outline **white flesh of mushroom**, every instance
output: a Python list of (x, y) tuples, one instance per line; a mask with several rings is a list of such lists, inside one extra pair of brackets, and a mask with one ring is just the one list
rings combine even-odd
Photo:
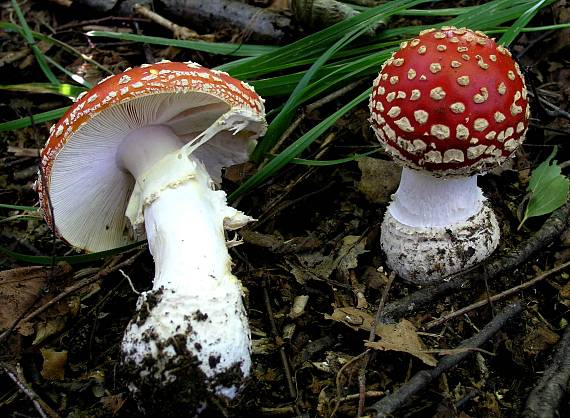
[[(148, 245), (155, 261), (155, 276), (152, 290), (142, 293), (137, 304), (139, 315), (128, 327), (122, 345), (125, 362), (140, 367), (140, 376), (159, 382), (172, 382), (177, 378), (162, 367), (181, 353), (195, 359), (211, 391), (228, 398), (233, 398), (239, 389), (239, 382), (226, 386), (215, 380), (225, 372), (240, 370), (244, 378), (248, 376), (251, 364), (250, 355), (250, 335), (243, 305), (240, 283), (231, 272), (231, 260), (227, 250), (224, 229), (236, 229), (253, 219), (227, 205), (225, 192), (214, 189), (214, 183), (203, 164), (192, 155), (192, 144), (185, 145), (167, 126), (151, 126), (134, 130), (122, 141), (117, 157), (117, 165), (133, 175), (137, 182), (126, 213), (133, 224), (137, 224), (143, 214)], [(186, 347), (178, 347), (174, 337), (182, 335)], [(151, 368), (146, 368), (149, 357), (155, 360)], [(130, 388), (136, 391), (136, 383), (132, 383)]]
[(437, 177), (404, 167), (401, 182), (386, 212), (382, 226), (381, 244), (386, 256), (387, 265), (405, 279), (420, 284), (430, 283), (466, 268), (488, 257), (498, 245), (499, 237), (499, 227), (493, 212), (487, 205), (481, 190), (477, 185), (477, 176), (466, 177)]

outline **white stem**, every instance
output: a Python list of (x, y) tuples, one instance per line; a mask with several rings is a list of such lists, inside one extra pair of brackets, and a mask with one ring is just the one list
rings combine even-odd
[[(148, 385), (172, 382), (182, 387), (179, 379), (194, 379), (197, 384), (225, 397), (233, 398), (250, 371), (250, 336), (239, 282), (231, 272), (231, 260), (227, 250), (223, 226), (239, 227), (252, 219), (227, 206), (225, 192), (213, 190), (213, 183), (204, 165), (176, 147), (176, 139), (168, 128), (154, 127), (141, 130), (117, 159), (130, 173), (138, 173), (129, 208), (139, 216), (128, 215), (134, 223), (144, 213), (144, 223), (150, 250), (155, 260), (155, 277), (152, 290), (142, 294), (138, 302), (139, 314), (136, 321), (132, 321), (125, 335), (122, 346), (125, 362), (140, 368), (140, 378), (152, 377)], [(176, 150), (165, 155), (158, 161), (148, 151), (155, 150), (157, 141), (168, 144), (158, 151)], [(180, 365), (178, 357), (185, 358), (198, 368), (194, 371)], [(160, 141), (155, 135), (166, 136), (166, 141)]]
[(391, 215), (402, 224), (414, 227), (434, 227), (450, 225), (463, 222), (480, 211), (484, 200), (481, 189), (477, 185), (477, 177), (473, 176), (465, 178), (455, 177), (450, 178), (436, 177), (416, 170), (412, 170), (404, 167), (402, 173), (401, 182), (388, 209)]

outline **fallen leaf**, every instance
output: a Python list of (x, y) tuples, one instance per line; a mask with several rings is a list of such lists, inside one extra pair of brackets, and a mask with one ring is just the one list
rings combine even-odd
[(318, 252), (297, 255), (298, 265), (291, 266), (291, 272), (299, 283), (302, 284), (309, 280), (326, 280), (336, 268), (351, 269), (358, 267), (357, 257), (366, 252), (365, 248), (367, 240), (360, 236), (348, 235), (342, 238), (340, 247), (335, 255), (324, 255)]
[[(30, 267), (17, 268), (0, 272), (0, 330), (5, 330), (9, 328), (29, 310), (42, 294), (43, 290), (50, 276), (50, 268), (43, 266), (34, 266)], [(29, 324), (21, 322), (17, 327), (17, 331), (24, 336), (30, 336), (33, 332), (33, 327)], [(56, 266), (53, 276), (59, 276), (71, 272), (71, 267), (66, 264)]]
[[(404, 319), (396, 324), (379, 324), (376, 328), (376, 335), (381, 338), (378, 342), (368, 342), (364, 345), (375, 349), (405, 352), (418, 358), (426, 364), (430, 366), (436, 366), (437, 360), (426, 349), (417, 333), (416, 329), (412, 323)], [(373, 316), (366, 312), (352, 307), (344, 307), (335, 309), (331, 316), (325, 314), (325, 318), (340, 322), (356, 330), (370, 331), (374, 320)]]
[(67, 351), (57, 351), (52, 349), (42, 348), (41, 352), (43, 359), (43, 365), (41, 373), (44, 379), (53, 381), (54, 380), (63, 380), (65, 377), (65, 367), (67, 363)]
[(355, 269), (358, 265), (358, 256), (367, 252), (365, 249), (366, 239), (360, 236), (349, 235), (344, 237), (343, 236), (341, 249), (339, 250), (338, 255), (336, 260), (335, 267), (339, 267), (347, 269)]
[(368, 342), (364, 345), (368, 347), (380, 350), (389, 350), (409, 353), (422, 361), (429, 366), (437, 366), (437, 360), (430, 354), (425, 351), (425, 347), (417, 334), (416, 329), (412, 323), (403, 318), (398, 324), (380, 324), (377, 328), (376, 334), (382, 338), (378, 341)]
[(358, 166), (362, 174), (358, 186), (359, 191), (364, 194), (365, 198), (369, 201), (376, 204), (386, 204), (390, 202), (392, 194), (394, 193), (400, 182), (401, 172), (401, 168), (393, 162), (369, 157), (364, 157), (358, 160)]
[(125, 400), (120, 393), (119, 395), (115, 395), (103, 396), (100, 401), (104, 409), (111, 413), (112, 415), (116, 415), (125, 402)]
[(60, 332), (64, 329), (66, 322), (66, 318), (59, 316), (50, 319), (44, 322), (38, 323), (36, 326), (36, 335), (32, 344), (36, 345), (42, 342), (49, 337)]

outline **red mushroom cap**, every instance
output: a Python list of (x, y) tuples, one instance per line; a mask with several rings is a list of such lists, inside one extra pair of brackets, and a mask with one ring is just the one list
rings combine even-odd
[(379, 75), (374, 82), (370, 103), (372, 128), (389, 153), (408, 167), (430, 171), (435, 174), (466, 175), (483, 172), (505, 161), (523, 141), (528, 127), (529, 111), (526, 86), (518, 64), (513, 60), (509, 51), (481, 32), (444, 26), (441, 30), (431, 29), (424, 31), (410, 41), (402, 43), (400, 48), (383, 65)]
[[(50, 136), (41, 153), (40, 167), (41, 171), (35, 186), (46, 222), (52, 227), (51, 203), (55, 216), (54, 233), (67, 240), (59, 227), (63, 214), (58, 218), (58, 211), (77, 212), (77, 207), (84, 206), (98, 198), (116, 201), (118, 209), (106, 209), (106, 225), (88, 231), (92, 236), (109, 235), (104, 241), (106, 250), (129, 242), (123, 235), (124, 213), (127, 200), (123, 194), (132, 190), (134, 179), (127, 178), (115, 164), (114, 153), (123, 137), (130, 131), (149, 124), (163, 124), (169, 126), (186, 141), (192, 140), (198, 133), (194, 131), (187, 131), (189, 124), (200, 125), (205, 129), (224, 112), (237, 116), (231, 121), (223, 121), (228, 144), (219, 140), (216, 146), (220, 148), (226, 147), (225, 153), (218, 160), (234, 159), (233, 163), (246, 161), (242, 157), (250, 151), (242, 149), (252, 144), (248, 143), (264, 133), (266, 128), (263, 101), (248, 84), (238, 80), (223, 72), (209, 69), (195, 63), (163, 61), (155, 64), (146, 64), (106, 78), (88, 92), (81, 94), (65, 114), (50, 130)], [(82, 161), (70, 161), (62, 156), (67, 149), (82, 149), (89, 146)], [(59, 190), (54, 200), (54, 180), (55, 175), (64, 176), (71, 179), (65, 190)], [(246, 140), (234, 134), (247, 124), (250, 131)], [(81, 216), (87, 221), (101, 211), (92, 204), (91, 213)], [(87, 182), (102, 183), (105, 190), (94, 190)], [(113, 195), (115, 185), (122, 181), (121, 193), (117, 192)], [(87, 230), (80, 219), (73, 222)], [(82, 244), (75, 243), (76, 247), (89, 249)], [(223, 107), (212, 109), (216, 102)], [(60, 209), (69, 202), (71, 208)], [(83, 137), (92, 135), (89, 141)]]

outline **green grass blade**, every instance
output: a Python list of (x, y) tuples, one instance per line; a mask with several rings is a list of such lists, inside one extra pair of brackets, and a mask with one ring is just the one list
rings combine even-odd
[(52, 65), (71, 79), (85, 88), (81, 90), (84, 91), (87, 89), (91, 89), (93, 86), (92, 84), (88, 82), (82, 77), (78, 76), (78, 75), (71, 72), (62, 66), (54, 60), (46, 56), (46, 61)]
[(68, 107), (63, 107), (61, 108), (55, 109), (14, 120), (2, 123), (0, 123), (0, 132), (14, 130), (49, 121), (59, 119), (67, 111)]
[(507, 46), (511, 44), (521, 31), (548, 1), (549, 0), (538, 0), (535, 5), (524, 12), (514, 23), (501, 37), (497, 43)]
[(47, 63), (44, 55), (35, 43), (34, 38), (22, 12), (16, 0), (11, 0), (12, 5), (17, 16), (23, 31), (24, 38), (33, 52), (39, 65), (41, 69), (44, 73), (47, 78), (52, 84), (57, 85), (60, 83), (54, 73), (52, 72)]
[(220, 43), (215, 43), (202, 41), (180, 40), (150, 36), (111, 32), (101, 31), (89, 31), (86, 36), (95, 37), (103, 37), (121, 40), (159, 45), (170, 46), (223, 55), (247, 57), (261, 55), (278, 49), (278, 47), (259, 45)]
[(31, 206), (14, 205), (10, 204), (4, 204), (0, 203), (0, 208), (12, 210), (18, 210), (33, 211), (37, 211), (38, 209), (37, 207)]
[(49, 83), (23, 83), (25, 84), (4, 85), (0, 85), (0, 90), (11, 91), (19, 91), (29, 93), (51, 94), (55, 94), (67, 97), (75, 97), (87, 89), (84, 88), (63, 83), (57, 86)]
[[(109, 75), (114, 74), (109, 69), (71, 46), (59, 40), (35, 31), (30, 31), (34, 39), (44, 41), (50, 43), (59, 47), (93, 65)], [(0, 22), (0, 29), (16, 31), (22, 36), (24, 36), (24, 32), (21, 26), (15, 24), (10, 22)]]
[(58, 256), (54, 257), (48, 256), (40, 256), (24, 254), (12, 251), (5, 247), (0, 246), (0, 254), (3, 254), (18, 261), (30, 264), (43, 265), (52, 265), (54, 258), (56, 263), (62, 261), (72, 264), (88, 263), (106, 258), (110, 256), (117, 255), (129, 250), (139, 247), (146, 244), (146, 241), (140, 241), (135, 243), (120, 247), (110, 250), (99, 252), (80, 255), (68, 256)]
[(382, 149), (379, 147), (372, 150), (364, 153), (358, 154), (354, 154), (348, 157), (332, 160), (312, 160), (297, 158), (293, 158), (291, 161), (292, 164), (321, 167), (322, 166), (330, 166), (344, 164), (350, 162), (356, 161), (362, 158), (373, 154), (380, 151)]
[(367, 29), (358, 27), (347, 33), (340, 39), (325, 53), (319, 57), (299, 82), (295, 88), (281, 111), (268, 127), (267, 132), (254, 151), (252, 155), (252, 160), (259, 162), (274, 145), (290, 123), (294, 117), (294, 113), (300, 104), (304, 99), (301, 95), (302, 92), (312, 79), (315, 74), (322, 66), (333, 54), (365, 31)]
[(354, 17), (335, 24), (325, 29), (310, 35), (288, 45), (282, 47), (273, 52), (261, 55), (243, 63), (229, 63), (219, 68), (229, 72), (235, 77), (249, 79), (270, 73), (278, 66), (285, 65), (290, 62), (311, 58), (315, 60), (347, 33), (362, 25), (369, 27), (380, 19), (387, 18), (401, 10), (427, 2), (427, 0), (399, 0), (386, 3)]
[(334, 113), (330, 115), (275, 157), (256, 173), (247, 180), (235, 191), (228, 197), (229, 201), (233, 201), (238, 197), (251, 190), (264, 182), (280, 170), (309, 146), (337, 121), (341, 117), (359, 104), (368, 99), (370, 93), (370, 89), (368, 89), (352, 100)]

